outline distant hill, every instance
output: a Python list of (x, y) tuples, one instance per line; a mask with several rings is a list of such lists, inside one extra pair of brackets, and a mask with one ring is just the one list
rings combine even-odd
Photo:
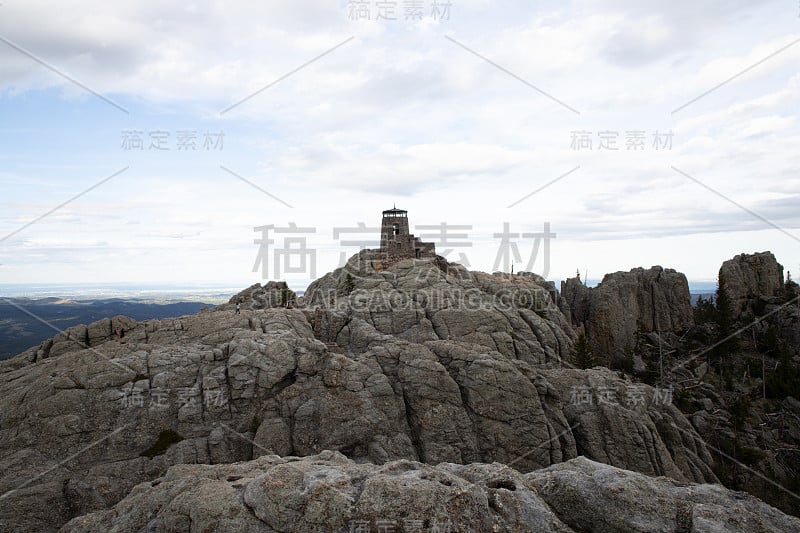
[(70, 327), (80, 324), (89, 324), (105, 317), (124, 315), (139, 321), (153, 319), (160, 319), (198, 313), (201, 308), (212, 305), (199, 302), (185, 302), (155, 303), (147, 301), (115, 298), (95, 300), (69, 300), (53, 297), (39, 299), (19, 298), (10, 298), (0, 299), (0, 360), (12, 357)]

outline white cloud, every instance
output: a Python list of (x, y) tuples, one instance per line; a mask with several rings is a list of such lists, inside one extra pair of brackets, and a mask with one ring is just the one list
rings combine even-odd
[[(100, 188), (2, 245), (0, 260), (10, 279), (35, 279), (47, 270), (38, 263), (42, 256), (74, 265), (58, 274), (74, 280), (89, 275), (168, 280), (172, 277), (247, 279), (255, 254), (253, 226), (295, 221), (327, 228), (317, 242), (333, 251), (329, 228), (363, 221), (372, 224), (393, 200), (411, 209), (416, 223), (468, 223), (488, 249), (474, 251), (482, 268), (492, 268), (491, 235), (504, 221), (539, 229), (545, 220), (553, 223), (567, 276), (584, 247), (598, 254), (585, 262), (624, 270), (644, 263), (686, 264), (691, 276), (713, 277), (721, 259), (768, 242), (780, 248), (789, 263), (800, 262), (797, 244), (778, 232), (764, 232), (764, 223), (673, 171), (673, 165), (783, 227), (800, 228), (796, 106), (800, 82), (795, 70), (800, 44), (675, 114), (671, 111), (796, 38), (796, 28), (780, 2), (706, 2), (701, 5), (625, 0), (597, 3), (454, 2), (451, 21), (349, 22), (345, 2), (299, 2), (176, 4), (151, 1), (122, 5), (94, 2), (64, 2), (56, 10), (41, 1), (1, 6), (0, 33), (96, 90), (128, 105), (133, 115), (93, 111), (104, 104), (0, 42), (0, 105), (12, 111), (23, 98), (39, 98), (65, 112), (34, 124), (14, 114), (3, 127), (11, 145), (0, 151), (6, 170), (0, 176), (0, 234), (10, 232), (122, 166), (132, 167), (112, 188)], [(194, 126), (194, 122), (226, 131), (226, 150), (210, 154), (134, 154), (119, 151), (117, 139), (64, 152), (16, 143), (10, 130), (26, 127), (45, 131), (71, 124), (71, 146), (81, 146), (80, 136), (132, 127)], [(635, 153), (624, 149), (625, 130), (670, 131), (675, 133), (673, 150)], [(622, 149), (616, 152), (570, 150), (572, 130), (617, 130)], [(444, 38), (448, 35), (582, 113), (578, 115)], [(351, 36), (356, 38), (222, 115), (218, 112), (271, 83)], [(228, 167), (296, 207), (292, 211), (219, 169)], [(506, 206), (580, 164), (581, 169), (509, 210)], [(675, 262), (647, 259), (643, 251), (662, 257), (659, 242), (673, 252)], [(683, 236), (698, 256), (684, 261), (679, 243)], [(67, 100), (54, 103), (45, 88), (63, 89)], [(714, 239), (714, 253), (703, 258), (701, 239)]]

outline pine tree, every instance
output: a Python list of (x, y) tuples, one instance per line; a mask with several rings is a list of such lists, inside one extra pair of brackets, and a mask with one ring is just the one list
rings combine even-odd
[(703, 324), (714, 320), (715, 310), (712, 298), (706, 299), (700, 294), (693, 310), (695, 323), (698, 324)]
[(800, 293), (800, 289), (797, 283), (793, 281), (791, 275), (790, 271), (787, 271), (787, 275), (786, 280), (784, 286), (784, 290), (785, 300), (790, 301), (796, 299)]
[(344, 285), (344, 291), (347, 296), (352, 293), (355, 288), (355, 284), (353, 276), (349, 273), (347, 273), (345, 278)]
[(724, 278), (720, 277), (718, 282), (718, 286), (716, 296), (716, 303), (714, 317), (717, 328), (716, 343), (713, 353), (719, 364), (719, 374), (721, 379), (724, 373), (723, 369), (723, 361), (730, 358), (730, 355), (738, 349), (738, 336), (730, 337), (734, 332), (734, 321), (732, 304)]
[[(720, 341), (731, 335), (733, 331), (734, 321), (732, 304), (724, 278), (720, 278), (718, 284), (716, 296), (716, 308), (715, 319), (718, 329), (718, 340)], [(735, 337), (726, 342), (726, 345), (729, 350), (734, 350), (737, 344)]]
[(585, 369), (592, 368), (595, 364), (593, 353), (584, 333), (581, 331), (573, 349), (573, 358), (576, 366), (581, 369)]

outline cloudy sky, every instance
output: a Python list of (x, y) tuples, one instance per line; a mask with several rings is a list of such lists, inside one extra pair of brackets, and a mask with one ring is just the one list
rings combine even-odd
[[(667, 2), (648, 0), (567, 1), (451, 0), (236, 2), (49, 2), (7, 0), (0, 7), (0, 283), (212, 283), (241, 287), (263, 279), (264, 271), (252, 272), (260, 251), (266, 254), (269, 278), (288, 278), (296, 288), (334, 268), (342, 255), (357, 251), (352, 241), (377, 239), (377, 233), (345, 231), (379, 224), (381, 210), (396, 206), (408, 210), (412, 226), (446, 224), (453, 244), (449, 259), (465, 259), (474, 270), (525, 269), (547, 222), (551, 230), (549, 272), (545, 272), (543, 238), (531, 269), (557, 279), (588, 271), (590, 278), (614, 271), (658, 264), (685, 272), (690, 280), (713, 280), (722, 261), (739, 253), (772, 250), (787, 269), (800, 273), (800, 135), (797, 118), (800, 95), (800, 7), (796, 0)], [(289, 254), (292, 273), (275, 272), (275, 254), (294, 246), (309, 252)], [(416, 229), (443, 252), (441, 230)], [(259, 246), (256, 228), (271, 225), (270, 244)], [(507, 226), (520, 257), (497, 236)], [(298, 233), (276, 232), (295, 225)]]

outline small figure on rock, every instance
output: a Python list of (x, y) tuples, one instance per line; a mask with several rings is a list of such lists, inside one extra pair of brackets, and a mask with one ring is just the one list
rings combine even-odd
[(241, 308), (240, 303), (237, 303), (236, 306), (236, 314), (240, 314), (240, 310)]

